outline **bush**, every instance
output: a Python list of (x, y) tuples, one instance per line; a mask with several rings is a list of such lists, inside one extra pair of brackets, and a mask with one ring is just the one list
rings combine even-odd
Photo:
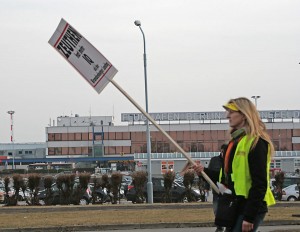
[(111, 183), (112, 187), (113, 199), (112, 204), (116, 204), (117, 202), (118, 200), (120, 204), (120, 191), (122, 180), (122, 176), (124, 176), (120, 173), (113, 173), (111, 176)]
[(19, 197), (19, 192), (21, 188), (22, 180), (23, 179), (21, 175), (19, 174), (14, 174), (12, 178), (13, 180), (13, 186), (15, 190), (14, 197), (13, 195), (14, 201), (14, 203), (12, 204), (16, 205), (17, 205), (17, 204)]
[(53, 177), (51, 176), (45, 176), (44, 181), (44, 187), (46, 192), (45, 203), (47, 205), (51, 205), (51, 200), (53, 193), (52, 193)]
[(30, 190), (30, 204), (33, 205), (37, 205), (39, 204), (37, 196), (39, 189), (40, 182), (41, 178), (40, 174), (34, 173), (33, 174), (29, 174), (28, 179), (28, 187)]
[(147, 173), (144, 171), (137, 171), (132, 174), (133, 182), (133, 184), (135, 188), (136, 192), (136, 203), (143, 203), (145, 201), (145, 197), (143, 193), (145, 182), (146, 184), (147, 178)]
[(188, 170), (184, 173), (183, 182), (184, 185), (186, 189), (185, 197), (186, 197), (188, 202), (191, 202), (196, 200), (193, 194), (192, 193), (192, 188), (194, 181), (195, 177), (194, 170), (188, 169), (190, 170)]
[(275, 176), (275, 181), (274, 183), (276, 190), (275, 189), (276, 193), (275, 194), (277, 199), (280, 200), (282, 199), (282, 190), (285, 176), (284, 172), (278, 172)]
[(169, 170), (170, 171), (168, 171), (163, 175), (164, 181), (164, 183), (165, 193), (163, 197), (162, 202), (169, 203), (173, 202), (172, 201), (172, 191), (171, 191), (173, 183), (175, 178), (175, 174), (174, 172)]

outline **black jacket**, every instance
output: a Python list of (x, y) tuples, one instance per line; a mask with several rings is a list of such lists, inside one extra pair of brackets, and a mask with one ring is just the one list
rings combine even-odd
[[(263, 200), (266, 193), (268, 185), (266, 167), (267, 169), (267, 161), (268, 143), (264, 140), (260, 138), (258, 141), (256, 146), (249, 152), (248, 159), (250, 173), (252, 181), (252, 185), (249, 191), (248, 199), (246, 199), (242, 196), (237, 196), (238, 200), (238, 204), (239, 214), (243, 214), (246, 221), (252, 223), (258, 213), (268, 212), (266, 202)], [(225, 184), (235, 195), (234, 188), (234, 184), (231, 179), (232, 167), (232, 163), (235, 152), (238, 142), (238, 137), (230, 153), (228, 174), (226, 179), (223, 171), (221, 183)], [(213, 181), (218, 181), (219, 177), (219, 173), (212, 171), (205, 167), (205, 172), (210, 176)], [(221, 168), (224, 170), (224, 160)]]

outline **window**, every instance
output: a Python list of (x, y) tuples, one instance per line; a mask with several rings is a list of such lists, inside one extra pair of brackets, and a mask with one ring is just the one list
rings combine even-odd
[(88, 139), (89, 141), (93, 141), (93, 133), (91, 132), (89, 133), (88, 134)]
[(73, 133), (69, 133), (69, 141), (74, 141), (75, 139), (75, 134)]
[(111, 140), (115, 140), (116, 138), (116, 133), (114, 132), (110, 132), (108, 133), (109, 135), (109, 139)]
[(123, 150), (124, 154), (130, 154), (131, 152), (130, 151), (130, 147), (126, 146), (127, 147), (123, 147)]
[(22, 151), (19, 151), (18, 154), (22, 154)]
[(54, 155), (54, 148), (50, 147), (49, 149), (48, 147), (48, 155)]
[(102, 139), (102, 133), (100, 132), (96, 132), (98, 133), (94, 133), (94, 140), (97, 141), (101, 141)]
[(108, 147), (108, 155), (112, 155), (116, 154), (116, 147)]
[(48, 141), (54, 141), (54, 133), (49, 133), (48, 136)]
[(274, 168), (281, 168), (281, 160), (275, 160), (274, 164)]
[(68, 149), (68, 147), (62, 147), (62, 155), (68, 155), (69, 154)]
[(81, 147), (76, 147), (75, 150), (76, 155), (81, 155)]
[(68, 133), (63, 133), (61, 134), (62, 136), (61, 135), (62, 141), (68, 141)]
[(116, 140), (122, 140), (123, 138), (123, 133), (121, 132), (116, 132)]
[(62, 134), (60, 133), (56, 133), (55, 136), (55, 141), (61, 141), (62, 140), (61, 136), (62, 138)]
[(126, 140), (130, 140), (130, 133), (128, 132), (123, 132), (123, 139)]
[(88, 141), (89, 139), (89, 134), (87, 133), (82, 133), (82, 141)]
[(75, 140), (77, 141), (81, 141), (81, 133), (75, 133)]
[(300, 170), (300, 159), (295, 159), (294, 162), (294, 170), (298, 170), (296, 169)]
[(89, 148), (87, 147), (82, 147), (82, 154), (84, 155), (88, 155), (89, 153)]
[(55, 155), (61, 155), (62, 151), (62, 148), (61, 147), (58, 147), (54, 148), (54, 151)]
[(293, 136), (298, 137), (300, 137), (300, 129), (293, 129)]
[(69, 147), (69, 154), (71, 155), (75, 155), (76, 153), (75, 147)]

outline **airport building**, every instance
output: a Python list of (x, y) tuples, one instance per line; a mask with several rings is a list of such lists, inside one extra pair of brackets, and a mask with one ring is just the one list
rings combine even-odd
[[(137, 169), (147, 170), (146, 119), (144, 115), (139, 113), (123, 113), (121, 116), (121, 122), (125, 125), (115, 125), (113, 117), (109, 116), (101, 117), (102, 116), (81, 117), (77, 115), (74, 117), (57, 117), (57, 124), (46, 128), (47, 140), (47, 158), (90, 157), (113, 157), (117, 156), (125, 158), (133, 157)], [(217, 112), (180, 112), (152, 113), (151, 116), (184, 150), (190, 154), (192, 158), (208, 164), (211, 157), (219, 154), (220, 146), (229, 140), (228, 123), (224, 112)], [(271, 111), (260, 111), (261, 118), (266, 123), (267, 129), (275, 146), (276, 153), (272, 162), (272, 167), (275, 170), (284, 170), (292, 172), (300, 168), (300, 110), (275, 110)], [(170, 168), (179, 172), (186, 162), (185, 157), (177, 151), (174, 145), (170, 143), (158, 129), (154, 125), (150, 124), (151, 138), (151, 156), (153, 173), (163, 173)]]
[[(6, 162), (11, 165), (13, 153), (15, 163), (52, 162), (66, 162), (85, 163), (94, 167), (113, 167), (117, 170), (132, 170), (132, 165), (137, 170), (147, 170), (146, 118), (142, 113), (122, 113), (120, 125), (115, 125), (113, 116), (92, 116), (82, 117), (77, 114), (73, 117), (61, 116), (46, 128), (46, 142), (42, 144), (31, 144), (31, 149), (24, 144), (4, 144), (0, 144), (0, 156), (9, 158)], [(180, 112), (150, 113), (151, 117), (195, 160), (208, 165), (210, 158), (219, 154), (220, 147), (229, 140), (228, 123), (224, 112), (219, 111), (215, 112)], [(274, 110), (270, 111), (260, 111), (261, 117), (265, 124), (275, 146), (276, 151), (271, 164), (272, 170), (277, 171), (294, 172), (300, 169), (300, 110)], [(152, 174), (161, 174), (169, 170), (180, 171), (186, 163), (186, 159), (153, 124), (150, 124)]]

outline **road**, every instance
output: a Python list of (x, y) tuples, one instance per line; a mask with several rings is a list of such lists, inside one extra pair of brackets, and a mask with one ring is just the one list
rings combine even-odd
[[(161, 228), (145, 229), (141, 229), (121, 230), (113, 230), (113, 232), (157, 232), (161, 231), (168, 232), (213, 232), (215, 231), (215, 227), (198, 227), (196, 228)], [(286, 225), (282, 226), (261, 226), (258, 230), (257, 232), (285, 232), (283, 231), (290, 232), (300, 232), (300, 226), (298, 225)], [(101, 232), (112, 232), (112, 230), (101, 230)], [(95, 231), (83, 231), (86, 232), (97, 232)]]

